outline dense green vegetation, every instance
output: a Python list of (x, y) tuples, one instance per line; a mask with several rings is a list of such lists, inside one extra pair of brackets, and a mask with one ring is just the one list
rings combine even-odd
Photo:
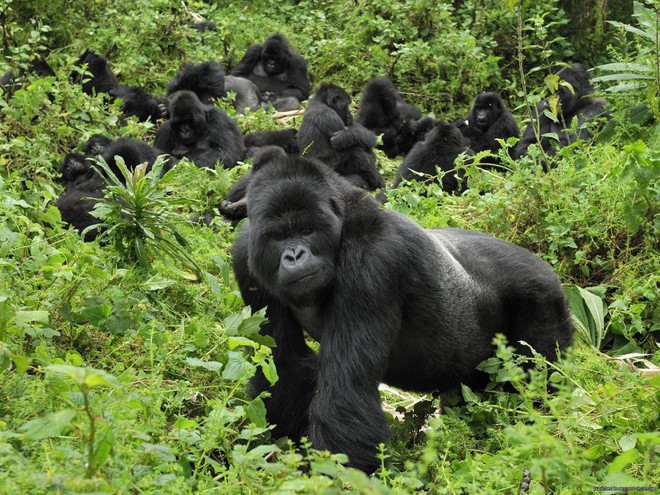
[[(660, 374), (660, 293), (660, 92), (659, 5), (624, 1), (369, 0), (254, 2), (135, 0), (69, 0), (65, 2), (6, 0), (0, 8), (1, 70), (27, 65), (34, 53), (44, 53), (58, 77), (31, 79), (9, 99), (0, 92), (0, 493), (430, 493), (517, 493), (525, 472), (530, 472), (529, 493), (583, 493), (597, 486), (660, 486)], [(612, 120), (597, 143), (579, 142), (561, 151), (550, 173), (543, 173), (538, 155), (515, 163), (505, 158), (506, 174), (471, 166), (467, 171), (470, 188), (461, 196), (447, 196), (435, 186), (412, 185), (389, 191), (386, 207), (409, 215), (425, 227), (451, 226), (482, 230), (532, 250), (552, 265), (565, 284), (579, 327), (573, 352), (560, 364), (539, 363), (526, 380), (505, 342), (495, 342), (496, 356), (482, 364), (495, 383), (510, 382), (520, 393), (463, 391), (442, 401), (386, 388), (382, 396), (393, 427), (392, 443), (383, 449), (383, 468), (372, 477), (342, 466), (345, 457), (276, 443), (270, 438), (261, 398), (249, 399), (244, 386), (258, 367), (275, 379), (269, 347), (257, 332), (264, 315), (244, 309), (230, 270), (233, 230), (218, 218), (211, 229), (187, 221), (193, 215), (211, 211), (249, 162), (231, 171), (198, 169), (185, 161), (163, 178), (137, 171), (130, 188), (115, 187), (109, 197), (146, 204), (149, 214), (135, 218), (158, 236), (140, 237), (110, 201), (105, 222), (117, 226), (104, 242), (85, 243), (62, 223), (54, 203), (63, 188), (57, 181), (60, 159), (94, 133), (153, 141), (155, 125), (131, 120), (120, 126), (118, 104), (108, 105), (101, 96), (89, 97), (67, 81), (73, 62), (88, 46), (107, 57), (120, 80), (159, 93), (184, 62), (215, 59), (232, 68), (250, 44), (281, 31), (308, 61), (313, 86), (330, 79), (356, 96), (372, 76), (388, 75), (412, 103), (444, 120), (465, 114), (478, 91), (500, 90), (522, 125), (546, 78), (566, 62), (581, 61), (601, 65), (599, 87), (612, 111)], [(273, 114), (261, 111), (236, 118), (243, 131), (278, 127)], [(217, 30), (199, 34), (190, 27), (196, 15), (217, 23)], [(379, 154), (379, 166), (391, 184), (398, 162)], [(233, 114), (227, 101), (217, 103)]]

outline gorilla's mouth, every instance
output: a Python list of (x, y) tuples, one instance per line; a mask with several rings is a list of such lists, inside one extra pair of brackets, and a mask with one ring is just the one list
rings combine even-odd
[(308, 281), (312, 279), (320, 272), (320, 269), (312, 272), (303, 274), (294, 279), (290, 280), (287, 285), (296, 285), (302, 282)]

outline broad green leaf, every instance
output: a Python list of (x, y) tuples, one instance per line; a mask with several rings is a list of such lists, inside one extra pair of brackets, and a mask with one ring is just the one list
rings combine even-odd
[(76, 410), (72, 409), (66, 409), (47, 414), (39, 418), (30, 421), (18, 429), (25, 432), (24, 440), (31, 441), (40, 440), (60, 434), (70, 423), (72, 419), (76, 416)]
[(14, 317), (15, 315), (15, 322), (18, 324), (34, 323), (49, 324), (49, 311), (16, 311)]
[(251, 378), (256, 370), (255, 366), (246, 360), (242, 353), (234, 351), (230, 351), (228, 354), (228, 360), (222, 375), (223, 379), (233, 381), (245, 380)]
[(475, 404), (480, 402), (479, 399), (476, 394), (474, 394), (470, 388), (463, 384), (461, 384), (462, 395), (464, 399), (467, 403), (471, 403)]
[(247, 416), (253, 424), (259, 427), (263, 428), (267, 426), (266, 415), (266, 410), (265, 406), (263, 402), (260, 398), (256, 398), (249, 403), (246, 409)]
[(174, 284), (175, 281), (164, 277), (160, 275), (154, 275), (144, 282), (143, 286), (146, 291), (154, 291), (166, 288)]
[(186, 362), (189, 366), (196, 367), (200, 367), (212, 371), (218, 372), (222, 369), (223, 365), (222, 363), (215, 361), (205, 361), (195, 358), (186, 358)]
[(641, 453), (637, 450), (633, 449), (624, 452), (616, 457), (607, 467), (608, 473), (612, 473), (616, 472), (621, 471), (631, 464), (638, 460), (641, 456)]
[(635, 448), (637, 441), (636, 435), (625, 435), (620, 438), (618, 443), (623, 452), (627, 452), (628, 451)]

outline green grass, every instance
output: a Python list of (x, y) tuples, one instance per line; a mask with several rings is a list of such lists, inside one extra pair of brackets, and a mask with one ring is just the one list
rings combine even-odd
[[(137, 176), (134, 189), (116, 186), (115, 196), (149, 205), (148, 214), (139, 219), (149, 232), (171, 226), (165, 251), (143, 231), (144, 257), (130, 248), (135, 225), (110, 208), (110, 221), (126, 227), (104, 243), (83, 243), (79, 235), (62, 224), (54, 202), (63, 188), (56, 180), (62, 156), (96, 133), (154, 141), (154, 125), (132, 121), (120, 127), (118, 106), (84, 95), (67, 80), (73, 62), (87, 46), (107, 55), (122, 81), (159, 91), (182, 63), (213, 58), (234, 64), (249, 44), (281, 30), (308, 60), (314, 83), (330, 79), (357, 95), (370, 76), (389, 74), (417, 105), (443, 119), (462, 114), (480, 89), (504, 89), (512, 108), (523, 108), (515, 71), (498, 59), (498, 39), (505, 50), (515, 45), (507, 30), (515, 16), (507, 3), (489, 7), (470, 32), (469, 2), (456, 14), (446, 2), (318, 2), (188, 3), (188, 8), (217, 23), (219, 29), (201, 42), (184, 7), (160, 0), (68, 2), (66, 8), (38, 0), (30, 3), (12, 2), (4, 22), (11, 49), (0, 70), (46, 45), (58, 77), (32, 81), (9, 102), (0, 94), (0, 414), (0, 494), (95, 493), (429, 493), (517, 493), (525, 471), (530, 471), (532, 494), (591, 492), (594, 486), (660, 486), (660, 375), (646, 376), (641, 370), (660, 365), (660, 318), (659, 125), (653, 119), (642, 124), (629, 122), (624, 110), (653, 96), (645, 93), (609, 100), (617, 127), (605, 142), (581, 143), (560, 153), (557, 166), (546, 174), (534, 162), (506, 162), (507, 174), (469, 167), (469, 190), (459, 197), (415, 184), (388, 192), (387, 208), (405, 213), (425, 227), (457, 227), (482, 230), (532, 250), (553, 266), (566, 286), (586, 288), (606, 310), (573, 349), (561, 364), (540, 363), (525, 381), (503, 341), (493, 347), (500, 359), (484, 363), (494, 382), (509, 381), (519, 392), (462, 390), (442, 400), (387, 390), (382, 395), (394, 435), (382, 452), (383, 468), (371, 478), (342, 465), (346, 457), (275, 442), (265, 421), (263, 401), (247, 397), (245, 384), (258, 368), (275, 380), (268, 342), (256, 333), (264, 314), (251, 314), (243, 305), (230, 269), (234, 230), (219, 220), (211, 229), (186, 220), (213, 209), (249, 162), (231, 171), (204, 171), (184, 162), (162, 179)], [(544, 40), (526, 29), (525, 49), (538, 73), (531, 74), (530, 84), (567, 56), (567, 40), (554, 40), (558, 27), (545, 21)], [(271, 115), (262, 111), (236, 118), (242, 131), (277, 127)], [(556, 2), (528, 2), (528, 28), (556, 12)], [(379, 165), (390, 185), (399, 162), (378, 153)], [(615, 358), (630, 353), (646, 354), (641, 357)]]

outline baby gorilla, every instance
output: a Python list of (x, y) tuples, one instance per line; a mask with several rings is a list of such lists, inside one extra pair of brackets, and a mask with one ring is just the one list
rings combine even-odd
[[(389, 438), (387, 421), (381, 407), (378, 386), (381, 381), (406, 390), (425, 392), (455, 390), (462, 384), (480, 387), (488, 380), (475, 366), (493, 354), (492, 339), (500, 331), (520, 353), (531, 353), (522, 340), (551, 361), (571, 343), (573, 330), (561, 284), (551, 268), (529, 251), (482, 233), (453, 229), (425, 230), (401, 214), (379, 208), (377, 201), (347, 182), (321, 162), (297, 157), (279, 157), (255, 172), (247, 189), (249, 223), (241, 232), (233, 248), (234, 271), (245, 303), (254, 311), (267, 307), (268, 322), (261, 331), (276, 340), (272, 352), (280, 379), (272, 387), (261, 373), (252, 378), (252, 393), (270, 392), (266, 402), (268, 422), (275, 425), (274, 436), (309, 437), (314, 448), (347, 454), (351, 465), (370, 473), (378, 467), (378, 445)], [(306, 344), (304, 331), (320, 343), (318, 355)]]

